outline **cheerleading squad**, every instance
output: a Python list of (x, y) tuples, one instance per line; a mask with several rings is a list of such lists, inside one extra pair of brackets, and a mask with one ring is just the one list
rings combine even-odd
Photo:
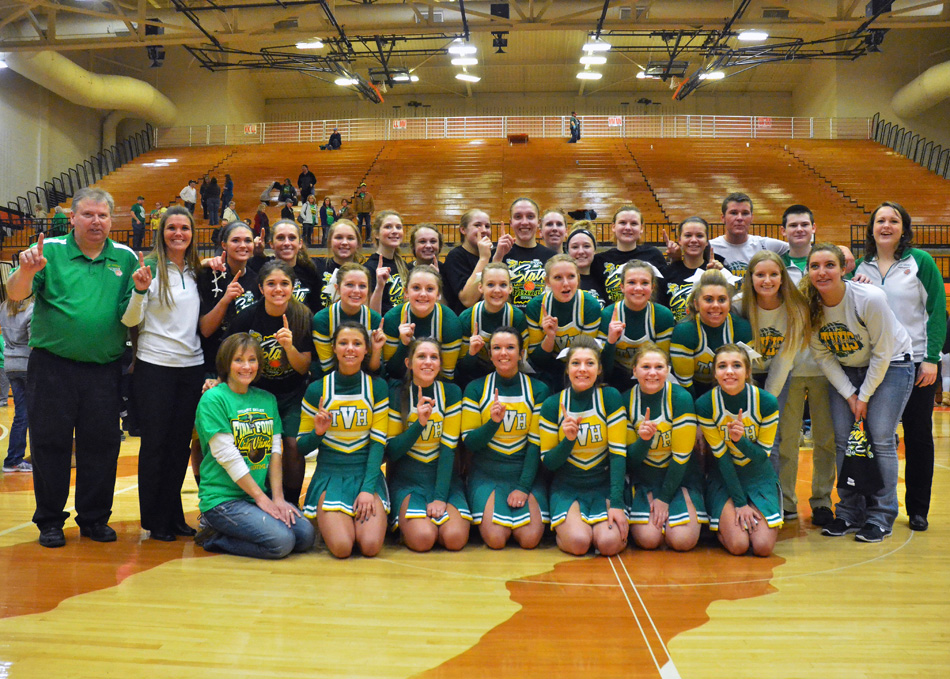
[[(309, 259), (297, 223), (281, 220), (271, 228), (272, 260), (246, 224), (237, 221), (221, 229), (222, 257), (198, 263), (188, 210), (172, 208), (163, 216), (159, 243), (139, 274), (124, 323), (139, 326), (136, 376), (161, 353), (181, 375), (176, 391), (151, 400), (148, 368), (139, 391), (154, 425), (142, 428), (142, 498), (153, 484), (180, 489), (193, 421), (202, 529), (195, 539), (207, 550), (274, 559), (312, 548), (315, 523), (333, 556), (377, 555), (391, 529), (414, 551), (463, 548), (473, 523), (489, 548), (536, 547), (549, 524), (563, 552), (618, 554), (630, 539), (643, 549), (690, 550), (706, 522), (730, 554), (770, 555), (784, 520), (796, 519), (798, 440), (807, 395), (815, 441), (811, 520), (827, 534), (876, 543), (889, 535), (898, 512), (895, 429), (903, 416), (907, 451), (907, 509), (913, 529), (925, 530), (933, 467), (932, 412), (934, 383), (946, 325), (943, 282), (930, 255), (911, 247), (911, 218), (901, 206), (886, 202), (872, 213), (854, 281), (845, 274), (854, 263), (847, 248), (813, 243), (815, 227), (808, 207), (792, 205), (783, 218), (787, 242), (751, 235), (752, 200), (734, 193), (722, 203), (726, 234), (709, 242), (706, 222), (696, 216), (683, 222), (667, 245), (670, 263), (652, 246), (641, 244), (641, 214), (627, 205), (614, 216), (615, 247), (600, 254), (589, 224), (575, 224), (569, 234), (560, 211), (541, 212), (530, 198), (513, 202), (508, 224), (493, 243), (488, 213), (471, 209), (460, 220), (461, 243), (441, 261), (442, 235), (433, 225), (419, 224), (410, 232), (411, 262), (400, 257), (404, 228), (396, 211), (377, 212), (372, 231), (378, 250), (360, 263), (358, 230), (345, 218), (330, 227), (326, 259)], [(855, 421), (862, 420), (884, 483), (879, 491), (841, 488), (834, 513), (830, 495)], [(186, 534), (179, 495), (152, 512), (142, 502), (142, 526), (159, 540)], [(214, 374), (198, 403), (194, 366)], [(305, 456), (316, 454), (316, 470), (304, 492)], [(187, 334), (186, 310), (200, 332)]]

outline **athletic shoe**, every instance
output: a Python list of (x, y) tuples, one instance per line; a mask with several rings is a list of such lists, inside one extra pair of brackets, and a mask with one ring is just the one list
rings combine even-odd
[(910, 517), (909, 522), (909, 527), (913, 530), (922, 532), (927, 530), (929, 526), (929, 522), (925, 516), (917, 514)]
[(210, 540), (219, 533), (209, 525), (206, 525), (201, 528), (194, 537), (195, 545), (203, 547)]
[(820, 506), (813, 509), (812, 517), (811, 521), (813, 526), (826, 526), (833, 522), (835, 518), (831, 508)]
[(838, 537), (851, 533), (856, 533), (861, 529), (858, 525), (849, 523), (845, 520), (841, 518), (836, 518), (822, 529), (821, 534), (825, 536)]
[(875, 524), (868, 522), (859, 530), (855, 536), (855, 540), (867, 543), (874, 543), (881, 542), (886, 538), (891, 537), (891, 531), (880, 527)]
[(48, 548), (56, 548), (65, 546), (66, 541), (63, 528), (59, 526), (49, 526), (40, 530), (39, 545)]
[(783, 511), (783, 518), (785, 522), (796, 521), (799, 519), (797, 511)]
[(10, 466), (6, 465), (3, 466), (3, 473), (32, 473), (33, 469), (31, 463), (24, 461), (20, 461), (20, 462)]
[(113, 542), (117, 540), (116, 532), (109, 526), (105, 523), (99, 523), (88, 526), (80, 526), (80, 535), (97, 542)]

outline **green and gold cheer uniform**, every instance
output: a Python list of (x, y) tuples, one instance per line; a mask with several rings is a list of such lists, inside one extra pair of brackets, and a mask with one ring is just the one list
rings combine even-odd
[(339, 301), (315, 314), (313, 321), (312, 339), (315, 346), (318, 360), (313, 362), (318, 365), (319, 372), (312, 370), (317, 376), (328, 373), (335, 369), (335, 361), (331, 340), (336, 329), (340, 324), (346, 321), (351, 321), (363, 326), (371, 336), (373, 331), (382, 325), (382, 317), (364, 304), (356, 315), (345, 314)]
[[(515, 509), (506, 503), (511, 491), (518, 490), (534, 496), (540, 508), (543, 522), (549, 522), (547, 493), (538, 470), (540, 455), (538, 432), (538, 421), (541, 404), (550, 395), (547, 387), (540, 381), (520, 373), (509, 379), (493, 373), (469, 384), (465, 391), (462, 418), (463, 441), (472, 455), (472, 467), (467, 480), (467, 494), (475, 525), (481, 523), (487, 502), (494, 492), (494, 512), (490, 522), (514, 529), (528, 524), (531, 518), (528, 503)], [(497, 424), (491, 419), (490, 412), (496, 388), (506, 409), (503, 421)]]
[[(322, 509), (326, 511), (339, 511), (355, 517), (354, 503), (360, 491), (379, 495), (388, 514), (390, 505), (385, 479), (381, 471), (384, 448), (388, 435), (388, 390), (384, 380), (360, 372), (349, 376), (333, 372), (309, 386), (303, 400), (298, 450), (303, 456), (319, 448), (317, 466), (307, 490), (303, 512), (309, 519), (316, 516), (321, 495), (325, 493)], [(322, 437), (314, 432), (314, 420), (322, 398), (331, 418), (330, 426)]]
[[(688, 510), (681, 488), (686, 490), (696, 510), (698, 523), (708, 523), (703, 494), (703, 477), (696, 459), (691, 455), (696, 442), (697, 423), (693, 401), (688, 391), (680, 386), (666, 383), (662, 390), (654, 394), (644, 394), (637, 385), (624, 397), (629, 415), (627, 423), (627, 468), (630, 474), (633, 492), (627, 496), (629, 522), (635, 524), (648, 524), (650, 517), (650, 504), (648, 493), (669, 505), (669, 526), (676, 526), (688, 523), (690, 519)], [(651, 442), (643, 440), (638, 432), (648, 409), (651, 421), (656, 422), (657, 430)]]
[[(399, 512), (405, 499), (409, 497), (406, 519), (426, 518), (428, 503), (439, 500), (454, 506), (467, 521), (472, 519), (460, 480), (453, 472), (455, 452), (459, 439), (462, 413), (461, 392), (457, 386), (437, 381), (432, 386), (422, 389), (423, 396), (433, 398), (436, 403), (425, 427), (419, 425), (417, 412), (419, 388), (411, 384), (407, 394), (407, 412), (405, 422), (402, 413), (403, 385), (390, 388), (389, 401), (389, 440), (386, 446), (386, 454), (391, 464), (389, 476), (394, 510), (390, 515), (393, 529), (398, 528)], [(450, 518), (447, 510), (440, 518), (431, 520), (437, 525), (442, 525)]]
[[(479, 301), (473, 307), (465, 309), (459, 317), (462, 333), (460, 356), (457, 368), (457, 383), (463, 388), (473, 380), (486, 376), (495, 370), (491, 362), (489, 344), (491, 335), (498, 327), (511, 326), (520, 332), (525, 347), (528, 342), (528, 328), (524, 313), (508, 302), (500, 311), (494, 313), (487, 310), (484, 301)], [(469, 354), (469, 348), (472, 336), (477, 332), (485, 342), (485, 346), (474, 356)]]
[[(529, 303), (525, 313), (528, 325), (528, 356), (533, 368), (553, 392), (559, 390), (563, 386), (564, 362), (557, 357), (563, 349), (569, 347), (573, 338), (582, 334), (598, 339), (601, 320), (601, 307), (593, 296), (586, 292), (578, 290), (572, 299), (567, 303), (558, 301), (551, 292), (546, 292)], [(547, 352), (541, 346), (545, 336), (541, 326), (542, 308), (549, 315), (557, 318), (558, 324), (553, 352)]]
[(678, 324), (673, 329), (670, 349), (673, 375), (680, 385), (689, 389), (696, 398), (711, 389), (714, 383), (714, 357), (716, 349), (726, 344), (737, 342), (751, 342), (751, 327), (747, 321), (731, 312), (722, 326), (714, 328), (702, 323), (698, 316)]
[[(718, 530), (720, 517), (727, 501), (732, 499), (737, 509), (751, 503), (761, 512), (770, 528), (779, 527), (783, 524), (782, 495), (779, 480), (769, 458), (778, 427), (778, 406), (776, 398), (767, 392), (751, 385), (745, 385), (742, 392), (734, 396), (727, 394), (717, 386), (696, 400), (697, 417), (704, 436), (717, 460), (707, 479), (706, 504), (712, 530)], [(743, 413), (744, 435), (737, 443), (732, 441), (728, 433), (728, 424), (734, 420), (741, 409)]]
[[(608, 500), (612, 508), (624, 509), (623, 496), (626, 448), (626, 412), (619, 392), (611, 387), (594, 387), (581, 393), (569, 388), (546, 399), (540, 410), (539, 433), (542, 462), (555, 473), (550, 488), (551, 524), (554, 528), (565, 520), (573, 503), (578, 502), (582, 519), (590, 525), (607, 520)], [(564, 437), (561, 428), (566, 413), (579, 417), (579, 431), (575, 442)]]
[(436, 304), (432, 312), (424, 318), (417, 317), (411, 310), (409, 303), (404, 303), (391, 309), (383, 318), (383, 329), (386, 336), (386, 344), (383, 351), (383, 359), (386, 363), (387, 375), (391, 378), (400, 378), (406, 374), (405, 362), (408, 347), (400, 341), (399, 326), (404, 323), (415, 323), (414, 338), (434, 338), (440, 342), (442, 366), (440, 376), (447, 381), (454, 380), (461, 345), (462, 329), (457, 316), (445, 304)]
[(211, 452), (209, 443), (216, 434), (225, 434), (233, 437), (234, 444), (240, 452), (251, 478), (261, 489), (270, 495), (268, 471), (275, 438), (283, 434), (276, 400), (273, 394), (251, 386), (246, 394), (239, 394), (232, 391), (227, 384), (220, 384), (204, 394), (198, 406), (195, 424), (203, 454), (200, 470), (199, 499), (199, 510), (205, 512), (225, 502), (236, 500), (255, 502), (232, 478)]
[[(600, 339), (605, 343), (601, 358), (606, 382), (623, 393), (631, 388), (635, 354), (638, 347), (648, 341), (655, 343), (663, 350), (669, 354), (672, 331), (675, 324), (672, 312), (661, 305), (651, 302), (642, 310), (636, 311), (626, 306), (622, 300), (603, 309), (600, 330)], [(607, 342), (609, 326), (618, 305), (619, 309), (618, 319), (625, 323), (624, 331), (617, 343), (612, 345)]]

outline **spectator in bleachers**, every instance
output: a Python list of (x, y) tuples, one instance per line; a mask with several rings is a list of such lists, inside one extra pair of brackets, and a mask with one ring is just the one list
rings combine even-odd
[(475, 208), (467, 211), (461, 216), (460, 229), (461, 243), (449, 252), (440, 268), (443, 278), (445, 303), (457, 314), (474, 305), (481, 297), (479, 287), (483, 270), (492, 257), (491, 223), (489, 215), (483, 210)]
[(224, 224), (228, 224), (234, 221), (239, 221), (240, 219), (236, 211), (236, 204), (234, 200), (230, 200), (224, 209), (222, 221)]
[(285, 203), (290, 200), (293, 207), (297, 204), (297, 191), (291, 183), (290, 178), (285, 178), (284, 184), (281, 186), (280, 191), (279, 200), (281, 203)]
[(266, 211), (267, 205), (263, 201), (259, 206), (254, 218), (253, 230), (255, 238), (260, 238), (262, 242), (266, 242), (269, 238), (269, 219)]
[(36, 234), (43, 232), (46, 228), (46, 221), (48, 217), (47, 211), (43, 209), (42, 204), (36, 203), (33, 208), (34, 230)]
[(289, 219), (295, 222), (296, 216), (294, 210), (294, 200), (288, 199), (284, 204), (281, 210), (281, 219)]
[(196, 180), (188, 180), (188, 185), (181, 190), (179, 195), (183, 202), (183, 204), (193, 215), (194, 213), (197, 200)]
[(331, 199), (328, 195), (324, 200), (319, 210), (319, 216), (322, 229), (321, 246), (326, 246), (328, 229), (339, 216), (333, 207)]
[(321, 150), (339, 150), (342, 146), (342, 138), (337, 128), (334, 128), (328, 140), (327, 144), (319, 146)]
[(73, 231), (62, 239), (50, 239), (44, 252), (43, 236), (20, 255), (20, 267), (9, 277), (8, 297), (19, 301), (34, 293), (35, 300), (27, 389), (36, 509), (33, 520), (40, 530), (40, 544), (45, 547), (65, 546), (63, 525), (68, 515), (64, 510), (70, 489), (70, 466), (75, 432), (77, 521), (81, 535), (98, 542), (116, 541), (116, 533), (107, 523), (111, 514), (120, 442), (119, 417), (119, 380), (127, 330), (121, 319), (135, 290), (139, 295), (148, 288), (151, 276), (147, 267), (140, 267), (132, 250), (109, 239), (114, 201), (107, 192), (86, 186), (74, 195)]
[(374, 198), (366, 188), (366, 183), (362, 181), (357, 190), (353, 202), (353, 209), (357, 215), (357, 225), (360, 230), (365, 226), (366, 241), (368, 245), (372, 242), (370, 234), (372, 214), (375, 210)]
[(207, 190), (210, 183), (208, 175), (203, 175), (202, 182), (199, 188), (199, 197), (202, 210), (202, 218), (208, 220), (207, 201)]
[(217, 177), (212, 177), (207, 188), (207, 205), (209, 224), (211, 226), (217, 226), (220, 222), (221, 187), (218, 184)]
[(353, 220), (354, 215), (350, 207), (349, 201), (346, 197), (341, 200), (341, 206), (337, 214), (337, 219), (346, 219)]
[(131, 208), (132, 218), (133, 249), (137, 251), (142, 249), (146, 228), (146, 215), (144, 205), (145, 200), (143, 196), (138, 196), (137, 201)]
[[(234, 197), (234, 183), (230, 175), (226, 173), (221, 196), (221, 206), (225, 208), (230, 205)], [(227, 220), (223, 220), (226, 225)]]
[(310, 195), (314, 193), (314, 189), (316, 182), (316, 178), (313, 172), (309, 170), (308, 166), (305, 163), (302, 167), (301, 173), (298, 176), (297, 185), (299, 189), (301, 200), (305, 200)]
[(570, 127), (570, 139), (568, 143), (576, 143), (581, 138), (581, 129), (580, 122), (576, 115), (576, 112), (572, 111), (569, 123)]
[(69, 231), (68, 221), (69, 223), (68, 217), (65, 211), (60, 205), (55, 206), (50, 228), (49, 233), (50, 236), (57, 236), (64, 235)]
[(31, 350), (29, 345), (31, 322), (33, 311), (33, 301), (29, 296), (26, 300), (15, 301), (8, 299), (0, 309), (0, 326), (2, 330), (4, 370), (12, 388), (14, 407), (14, 414), (9, 433), (7, 454), (3, 464), (4, 473), (32, 472), (32, 464), (25, 459), (28, 424), (28, 412), (26, 398), (28, 361)]
[(157, 201), (154, 209), (150, 212), (149, 216), (150, 226), (153, 232), (157, 232), (162, 215), (166, 212), (167, 208), (163, 206), (161, 201)]
[(302, 226), (303, 234), (303, 242), (308, 247), (313, 245), (313, 234), (315, 226), (318, 220), (318, 209), (315, 196), (311, 193), (302, 203), (299, 213), (299, 222)]
[[(262, 192), (259, 199), (261, 203), (265, 203), (266, 204), (272, 201), (276, 202), (282, 189), (282, 185), (279, 181), (275, 181), (271, 186)], [(273, 195), (276, 190), (277, 195)]]

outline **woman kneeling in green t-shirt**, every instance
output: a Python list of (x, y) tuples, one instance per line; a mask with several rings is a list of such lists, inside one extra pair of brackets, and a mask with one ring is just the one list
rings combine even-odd
[(276, 397), (251, 385), (258, 377), (264, 358), (260, 344), (247, 333), (238, 333), (222, 342), (216, 358), (216, 368), (222, 382), (205, 393), (197, 407), (196, 426), (204, 455), (200, 471), (199, 500), (202, 529), (195, 539), (205, 550), (268, 559), (280, 559), (292, 552), (305, 552), (313, 547), (315, 537), (312, 524), (300, 516), (300, 511), (283, 498), (281, 458), (281, 424)]

